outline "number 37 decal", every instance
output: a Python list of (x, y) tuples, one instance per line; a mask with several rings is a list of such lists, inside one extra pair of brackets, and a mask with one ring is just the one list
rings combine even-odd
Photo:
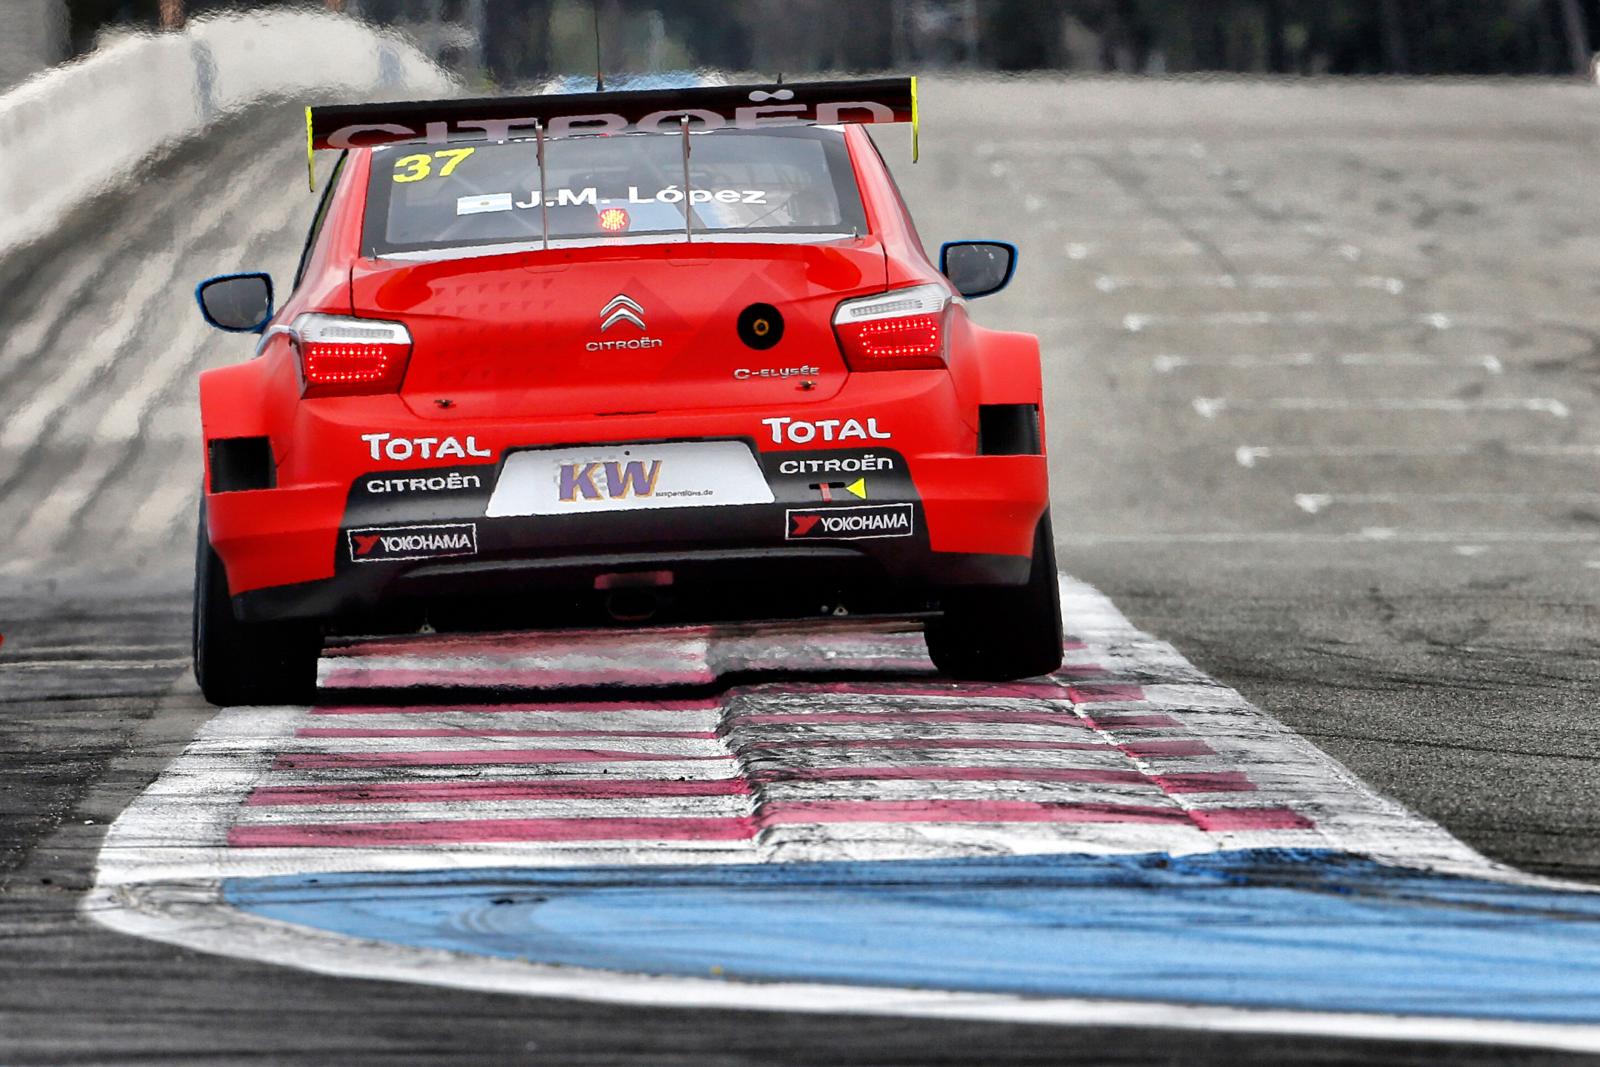
[(436, 174), (440, 177), (449, 177), (460, 163), (475, 152), (473, 146), (455, 149), (440, 150), (430, 154), (417, 154), (405, 156), (395, 161), (393, 179), (396, 183), (407, 183), (420, 181), (434, 175), (433, 165), (435, 158), (445, 161)]

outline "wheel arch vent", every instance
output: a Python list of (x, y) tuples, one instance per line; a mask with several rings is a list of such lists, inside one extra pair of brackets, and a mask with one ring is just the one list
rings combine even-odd
[(1042, 455), (1039, 407), (1033, 404), (990, 404), (979, 406), (978, 454), (994, 456), (1005, 455)]
[(276, 488), (276, 470), (269, 437), (262, 436), (219, 439), (208, 441), (208, 454), (210, 477), (210, 492), (215, 493), (268, 489)]

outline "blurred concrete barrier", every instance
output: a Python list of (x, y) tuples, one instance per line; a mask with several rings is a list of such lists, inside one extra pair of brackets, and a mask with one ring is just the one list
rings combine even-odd
[(129, 179), (147, 158), (201, 132), (229, 114), (274, 97), (324, 98), (341, 93), (439, 95), (453, 91), (452, 79), (411, 45), (351, 18), (311, 11), (233, 15), (198, 21), (179, 33), (131, 36), (93, 52), (80, 61), (50, 70), (0, 97), (0, 253), (49, 233), (67, 213), (101, 191)]

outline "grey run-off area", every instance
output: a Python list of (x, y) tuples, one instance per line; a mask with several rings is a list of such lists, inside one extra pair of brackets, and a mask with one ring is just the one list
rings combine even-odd
[[(1061, 565), (1100, 587), (1138, 623), (1336, 756), (1380, 792), (1410, 805), (1491, 856), (1537, 872), (1594, 880), (1599, 872), (1593, 652), (1600, 559), (1594, 376), (1600, 368), (1600, 225), (1593, 212), (1600, 95), (1578, 84), (925, 82), (922, 163), (910, 166), (902, 129), (880, 138), (928, 241), (992, 235), (1022, 244), (1018, 282), (973, 310), (983, 323), (1039, 332), (1045, 348)], [(217, 1060), (296, 1049), (310, 1061), (452, 1045), (418, 1011), (455, 1011), (485, 1063), (537, 1042), (556, 1060), (599, 1042), (646, 1062), (745, 1062), (783, 1044), (800, 1061), (867, 1061), (888, 1046), (919, 1062), (965, 1062), (1005, 1047), (1016, 1061), (1062, 1062), (1061, 1038), (1047, 1031), (919, 1022), (779, 1023), (718, 1014), (689, 1026), (670, 1012), (640, 1012), (622, 1032), (604, 1012), (324, 980), (87, 933), (72, 915), (102, 828), (209, 715), (186, 678), (188, 578), (199, 467), (193, 374), (248, 355), (249, 342), (206, 331), (192, 308), (192, 282), (212, 273), (257, 266), (289, 278), (311, 208), (293, 107), (253, 114), (176, 153), (127, 190), (94, 203), (49, 240), (0, 263), (6, 299), (0, 338), (0, 512), (10, 520), (0, 572), (0, 683), (5, 783), (0, 875), (16, 902), (0, 928), (18, 953), (0, 1017), (29, 1059), (70, 1035), (84, 1059), (189, 1053)], [(1295, 1043), (1089, 1032), (1071, 1046), (1089, 1063), (1111, 1048), (1156, 1059), (1175, 1050), (1259, 1063), (1313, 1055)], [(203, 1015), (261, 1003), (219, 1036)], [(294, 1036), (277, 1025), (284, 1011), (306, 1021)]]

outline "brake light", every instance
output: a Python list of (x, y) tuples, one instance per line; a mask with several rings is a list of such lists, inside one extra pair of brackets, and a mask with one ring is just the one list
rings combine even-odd
[(621, 233), (627, 231), (632, 223), (627, 211), (620, 207), (607, 207), (599, 212), (598, 223), (601, 230), (607, 233)]
[(291, 328), (294, 341), (300, 356), (304, 384), (303, 397), (398, 392), (413, 345), (407, 327), (399, 323), (317, 314), (305, 314), (296, 318)]
[(945, 365), (946, 332), (950, 294), (943, 286), (928, 284), (893, 291), (872, 297), (845, 301), (838, 306), (833, 321), (843, 355), (852, 371), (915, 369), (942, 369)]

